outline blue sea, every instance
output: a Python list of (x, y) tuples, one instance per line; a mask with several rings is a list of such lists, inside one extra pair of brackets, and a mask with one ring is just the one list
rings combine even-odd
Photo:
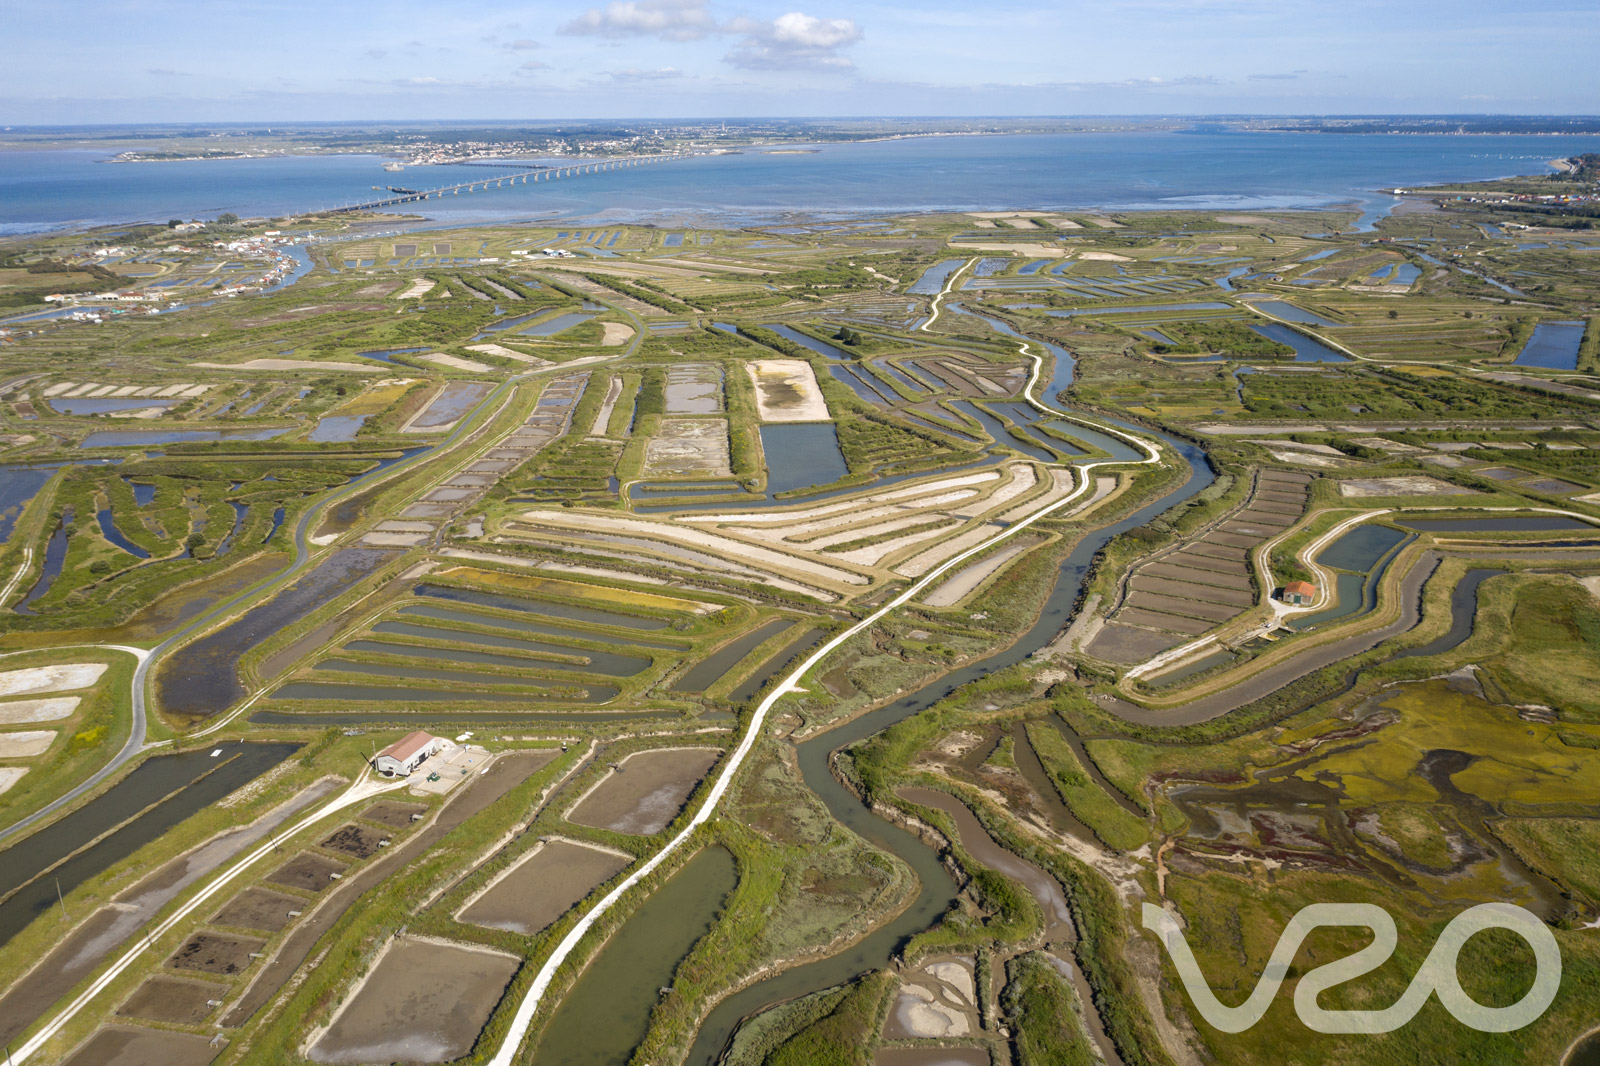
[[(733, 225), (909, 212), (976, 210), (1275, 210), (1360, 202), (1370, 220), (1394, 202), (1377, 190), (1434, 182), (1471, 180), (1546, 171), (1549, 159), (1600, 150), (1600, 137), (1247, 133), (1205, 127), (1189, 132), (1133, 132), (919, 137), (864, 143), (819, 145), (805, 152), (760, 149), (458, 195), (406, 206), (444, 223), (551, 218), (594, 223), (644, 221), (673, 225)], [(0, 234), (235, 213), (275, 217), (371, 199), (373, 186), (438, 187), (492, 174), (460, 166), (410, 167), (398, 174), (382, 170), (383, 157), (351, 154), (189, 162), (109, 163), (104, 152), (66, 150), (0, 152)]]

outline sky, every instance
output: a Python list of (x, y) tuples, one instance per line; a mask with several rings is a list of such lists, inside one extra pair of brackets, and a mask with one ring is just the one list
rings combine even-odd
[(1094, 0), (865, 0), (607, 0), (603, 3), (404, 0), (78, 0), (3, 0), (5, 62), (0, 65), (0, 123), (14, 125), (130, 122), (735, 117), (1058, 115), (1600, 113), (1600, 23), (1593, 0), (1526, 0), (1513, 6), (1476, 0)]

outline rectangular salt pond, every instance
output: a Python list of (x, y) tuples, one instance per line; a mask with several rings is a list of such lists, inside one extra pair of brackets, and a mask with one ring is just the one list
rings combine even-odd
[(155, 397), (143, 398), (132, 397), (120, 398), (75, 398), (57, 397), (49, 400), (49, 405), (60, 413), (70, 415), (93, 415), (147, 408), (166, 408), (183, 401), (176, 397), (159, 398)]
[(587, 322), (594, 318), (594, 314), (587, 314), (579, 312), (567, 312), (518, 332), (528, 336), (546, 337), (553, 336)]
[(835, 426), (830, 423), (768, 424), (760, 427), (762, 446), (768, 470), (767, 492), (775, 494), (827, 484), (846, 476), (849, 470), (839, 445)]
[(935, 295), (942, 291), (949, 278), (964, 264), (965, 260), (961, 259), (944, 260), (926, 269), (919, 279), (907, 289), (908, 294), (923, 295)]
[(448, 383), (424, 411), (410, 425), (410, 429), (423, 429), (447, 426), (457, 421), (488, 394), (492, 388), (489, 383), (460, 381)]
[(723, 754), (720, 748), (696, 747), (648, 750), (635, 753), (622, 760), (566, 814), (567, 820), (579, 824), (634, 835), (650, 835), (663, 831), (678, 814), (698, 783)]
[(178, 443), (210, 441), (255, 441), (272, 439), (290, 432), (293, 427), (240, 430), (118, 430), (90, 432), (78, 447), (83, 448), (110, 447), (144, 447)]
[(1580, 321), (1554, 321), (1538, 323), (1532, 336), (1514, 361), (1514, 365), (1552, 369), (1576, 370), (1579, 350), (1585, 331), (1585, 324)]
[(1303, 324), (1334, 327), (1341, 325), (1337, 323), (1285, 301), (1274, 301), (1254, 301), (1252, 305), (1279, 319)]
[(314, 1062), (342, 1064), (378, 1062), (444, 1062), (458, 1059), (470, 1052), (481, 1030), (522, 961), (517, 957), (477, 946), (398, 936), (374, 962), (372, 968), (308, 1054)]
[(672, 687), (674, 692), (702, 693), (762, 644), (790, 627), (792, 623), (789, 618), (780, 618), (769, 622), (727, 644), (691, 667)]
[(1406, 533), (1381, 525), (1362, 525), (1344, 534), (1318, 555), (1316, 561), (1323, 566), (1360, 573), (1367, 573), (1386, 555), (1406, 538)]
[(1184, 312), (1218, 310), (1231, 310), (1233, 305), (1221, 302), (1194, 302), (1192, 303), (1149, 305), (1099, 309), (1095, 308), (1081, 308), (1065, 310), (1051, 310), (1046, 313), (1056, 317), (1073, 317), (1081, 315), (1099, 315), (1136, 314), (1156, 312)]
[(308, 435), (306, 439), (310, 442), (346, 442), (354, 440), (359, 430), (369, 416), (329, 416), (321, 418), (316, 426)]
[(0, 470), (0, 543), (9, 539), (17, 519), (26, 505), (55, 473), (55, 468), (33, 468), (18, 466), (2, 466)]
[(1310, 362), (1333, 363), (1351, 362), (1349, 358), (1319, 342), (1284, 325), (1277, 323), (1253, 323), (1248, 327), (1259, 335), (1293, 348), (1295, 352), (1294, 361), (1300, 363)]
[(593, 889), (617, 875), (633, 861), (630, 856), (595, 845), (556, 837), (536, 846), (497, 877), (456, 914), (461, 922), (528, 935), (538, 934), (591, 893)]
[(785, 325), (779, 324), (763, 324), (764, 328), (829, 359), (845, 359), (849, 356), (844, 351)]

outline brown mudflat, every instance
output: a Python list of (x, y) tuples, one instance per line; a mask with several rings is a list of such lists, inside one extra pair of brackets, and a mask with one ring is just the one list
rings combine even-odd
[(677, 816), (690, 793), (722, 753), (718, 748), (690, 748), (639, 752), (627, 758), (573, 809), (568, 818), (571, 822), (631, 834), (646, 835), (660, 832)]
[(395, 940), (308, 1055), (313, 1061), (332, 1064), (399, 1063), (427, 1063), (451, 1061), (468, 1053), (521, 961), (515, 957), (478, 948), (408, 938)]
[(300, 910), (308, 905), (302, 899), (256, 887), (251, 887), (237, 895), (210, 920), (213, 925), (272, 932), (276, 932), (292, 921), (291, 912)]
[(241, 972), (249, 966), (252, 953), (261, 951), (266, 941), (258, 939), (217, 933), (199, 933), (190, 938), (168, 961), (174, 968), (214, 974), (233, 974)]
[(361, 859), (368, 858), (379, 850), (381, 843), (390, 838), (387, 832), (353, 824), (346, 824), (335, 831), (321, 842), (322, 847), (350, 855)]
[(332, 883), (331, 875), (346, 870), (349, 864), (311, 853), (303, 853), (290, 860), (266, 878), (268, 882), (313, 892), (320, 892)]
[(199, 1024), (216, 1009), (212, 1002), (224, 999), (229, 987), (159, 975), (146, 980), (116, 1011), (117, 1016), (180, 1024)]
[(207, 1066), (223, 1049), (223, 1045), (212, 1048), (208, 1038), (184, 1033), (126, 1028), (118, 1026), (101, 1029), (64, 1062), (62, 1066)]
[(507, 874), (460, 912), (459, 918), (464, 922), (531, 935), (543, 930), (598, 886), (629, 866), (631, 859), (613, 852), (568, 840), (557, 839), (544, 844), (517, 863)]

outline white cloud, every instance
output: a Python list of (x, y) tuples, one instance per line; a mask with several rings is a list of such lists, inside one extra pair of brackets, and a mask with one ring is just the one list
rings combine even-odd
[(860, 41), (863, 35), (858, 25), (851, 18), (822, 19), (799, 12), (790, 12), (768, 22), (737, 18), (728, 24), (729, 31), (743, 34), (744, 40), (725, 58), (734, 65), (750, 69), (793, 69), (802, 68), (847, 69), (854, 67), (850, 60), (836, 53), (839, 49)]
[(651, 37), (668, 41), (694, 41), (716, 36), (734, 36), (742, 39), (725, 58), (734, 65), (750, 69), (850, 69), (854, 64), (837, 52), (863, 38), (857, 22), (847, 18), (821, 18), (800, 12), (789, 12), (769, 21), (740, 16), (720, 23), (710, 11), (707, 0), (613, 0), (604, 7), (592, 7), (559, 29), (564, 34), (613, 38)]
[(561, 33), (613, 38), (652, 37), (673, 41), (699, 40), (718, 32), (719, 28), (703, 0), (614, 0), (603, 8), (591, 8), (560, 28)]

